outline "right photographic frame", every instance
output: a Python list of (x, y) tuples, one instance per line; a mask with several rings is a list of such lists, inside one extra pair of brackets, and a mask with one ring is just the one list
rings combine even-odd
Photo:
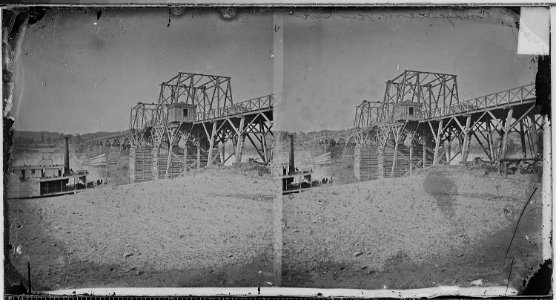
[[(522, 8), (484, 8), (293, 9), (280, 14), (279, 25), (283, 54), (281, 103), (276, 107), (281, 146), (275, 158), (282, 186), (282, 220), (281, 252), (282, 286), (299, 287), (365, 289), (413, 289), (448, 286), (486, 290), (497, 295), (528, 294), (533, 285), (548, 279), (546, 294), (550, 292), (550, 276), (542, 276), (551, 266), (551, 203), (550, 158), (550, 100), (550, 56), (523, 53), (519, 50)], [(539, 13), (548, 15), (548, 9), (540, 8)]]

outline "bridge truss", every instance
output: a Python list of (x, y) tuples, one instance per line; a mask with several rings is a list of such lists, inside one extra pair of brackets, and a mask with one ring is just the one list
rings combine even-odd
[[(170, 177), (171, 156), (176, 145), (182, 145), (184, 152), (184, 169), (201, 166), (201, 155), (206, 157), (206, 166), (211, 166), (218, 158), (221, 163), (225, 163), (234, 155), (237, 164), (242, 161), (244, 145), (246, 138), (257, 152), (264, 163), (268, 163), (272, 158), (272, 145), (268, 145), (269, 135), (273, 136), (273, 113), (274, 98), (272, 94), (237, 103), (233, 103), (230, 77), (180, 72), (168, 81), (161, 83), (158, 103), (139, 103), (131, 108), (130, 119), (130, 136), (129, 141), (131, 145), (130, 156), (134, 155), (136, 148), (146, 145), (152, 148), (152, 154), (153, 160), (158, 158), (161, 147), (166, 147), (168, 154), (165, 177)], [(171, 107), (176, 104), (185, 104), (195, 108), (195, 114), (188, 120), (176, 121), (172, 115)], [(197, 159), (191, 164), (187, 164), (187, 145), (197, 147)], [(158, 164), (153, 161), (153, 179), (159, 179)], [(227, 156), (225, 152), (225, 146), (228, 141), (232, 141), (233, 149)], [(133, 182), (132, 171), (130, 167), (130, 178)], [(218, 155), (213, 154), (218, 149)]]
[[(458, 94), (456, 75), (415, 71), (405, 71), (394, 79), (386, 82), (386, 89), (383, 100), (379, 102), (364, 101), (356, 107), (354, 126), (354, 138), (359, 145), (372, 145), (377, 148), (379, 177), (384, 177), (385, 173), (383, 155), (385, 147), (392, 144), (394, 157), (390, 172), (394, 174), (400, 144), (409, 144), (409, 172), (415, 167), (412, 158), (412, 152), (414, 144), (420, 144), (423, 150), (419, 165), (425, 167), (432, 155), (432, 165), (439, 164), (441, 160), (440, 149), (444, 150), (445, 162), (449, 163), (460, 154), (461, 161), (466, 162), (469, 157), (470, 142), (474, 139), (491, 161), (500, 163), (507, 159), (509, 135), (513, 133), (519, 135), (521, 146), (521, 159), (537, 160), (540, 154), (538, 133), (541, 129), (540, 118), (536, 105), (535, 88), (533, 84), (523, 86), (460, 102)], [(451, 148), (454, 141), (458, 146), (454, 152)]]

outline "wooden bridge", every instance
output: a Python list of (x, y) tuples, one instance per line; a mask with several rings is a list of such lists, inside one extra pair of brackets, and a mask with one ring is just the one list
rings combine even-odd
[[(134, 182), (135, 156), (136, 149), (148, 147), (152, 152), (152, 178), (156, 180), (160, 175), (159, 168), (166, 167), (165, 177), (171, 177), (172, 161), (171, 156), (179, 154), (174, 147), (179, 146), (183, 160), (183, 171), (194, 167), (198, 168), (212, 165), (218, 158), (220, 163), (224, 163), (234, 156), (236, 163), (241, 163), (245, 140), (249, 141), (259, 155), (263, 163), (268, 163), (272, 157), (272, 147), (268, 141), (268, 135), (272, 135), (274, 98), (272, 94), (236, 103), (232, 102), (231, 77), (180, 72), (168, 81), (162, 83), (157, 103), (139, 103), (130, 110), (129, 134), (124, 139), (130, 143), (130, 180)], [(166, 166), (159, 166), (159, 161), (161, 149), (167, 153)], [(230, 154), (225, 153), (225, 143), (232, 141), (233, 149)], [(197, 148), (196, 155), (188, 153), (191, 147)], [(151, 162), (140, 162), (146, 164)]]
[[(405, 71), (394, 79), (388, 81), (383, 101), (377, 102), (364, 101), (356, 109), (353, 133), (348, 138), (360, 146), (376, 147), (377, 177), (384, 177), (388, 168), (393, 176), (398, 160), (398, 156), (403, 155), (408, 158), (409, 173), (416, 165), (425, 166), (429, 163), (435, 165), (441, 162), (440, 149), (444, 150), (445, 162), (450, 163), (459, 154), (463, 163), (468, 160), (470, 144), (473, 139), (480, 146), (490, 161), (499, 163), (508, 158), (507, 152), (509, 136), (513, 131), (519, 135), (521, 143), (521, 159), (534, 161), (540, 156), (538, 136), (542, 120), (535, 105), (536, 101), (535, 86), (531, 84), (463, 101), (459, 100), (456, 75), (415, 71)], [(392, 152), (393, 158), (387, 167), (384, 163), (384, 156), (387, 151)], [(422, 158), (416, 159), (412, 153), (416, 145), (420, 146)], [(457, 151), (452, 151), (451, 146), (455, 140), (459, 146)]]

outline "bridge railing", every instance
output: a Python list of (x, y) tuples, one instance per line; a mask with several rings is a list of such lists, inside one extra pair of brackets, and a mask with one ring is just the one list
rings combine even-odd
[(228, 106), (216, 109), (212, 109), (207, 111), (197, 113), (196, 121), (200, 121), (207, 120), (236, 115), (240, 115), (245, 113), (272, 108), (274, 104), (274, 98), (272, 94), (248, 100), (241, 102)]
[(443, 108), (439, 108), (431, 112), (429, 118), (439, 117), (449, 115), (469, 112), (482, 109), (519, 103), (536, 97), (535, 85), (532, 84), (527, 85), (487, 95), (471, 99), (458, 104)]

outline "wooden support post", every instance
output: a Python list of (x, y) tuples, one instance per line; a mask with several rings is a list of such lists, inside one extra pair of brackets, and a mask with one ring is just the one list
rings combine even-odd
[(216, 131), (217, 127), (216, 124), (216, 120), (213, 124), (213, 126), (211, 134), (209, 140), (209, 148), (207, 162), (207, 167), (209, 167), (212, 165), (213, 161), (213, 154), (215, 139)]
[(409, 147), (409, 174), (412, 175), (413, 167), (413, 140), (412, 140)]
[(426, 156), (427, 146), (426, 137), (423, 137), (422, 144), (422, 167), (425, 168), (426, 166)]
[(243, 127), (245, 126), (245, 117), (241, 117), (241, 120), (239, 120), (239, 126), (236, 133), (237, 134), (236, 155), (236, 164), (240, 164), (243, 154), (243, 144), (245, 141), (245, 132)]
[(434, 152), (433, 165), (438, 165), (439, 161), (439, 152), (441, 137), (442, 129), (443, 125), (443, 121), (442, 119), (439, 121), (437, 134), (435, 138), (435, 147)]
[(492, 135), (493, 131), (491, 128), (491, 123), (489, 119), (486, 123), (487, 133), (487, 137), (488, 145), (490, 153), (490, 158), (492, 161), (496, 160), (496, 154), (494, 148), (494, 142), (493, 137)]
[(225, 141), (223, 137), (218, 143), (218, 147), (219, 153), (220, 163), (224, 164), (225, 158)]
[(512, 116), (513, 114), (513, 108), (510, 108), (508, 112), (506, 120), (504, 125), (504, 129), (502, 141), (502, 147), (500, 159), (506, 158), (507, 152), (507, 146), (510, 128)]
[(380, 143), (377, 148), (377, 168), (378, 178), (383, 178), (385, 177), (384, 166), (384, 161), (385, 163), (384, 156), (384, 147), (381, 142)]
[(168, 152), (166, 168), (165, 177), (166, 179), (170, 178), (170, 174), (169, 173), (170, 167), (172, 164), (172, 155), (171, 157), (172, 152), (173, 144), (171, 140), (168, 143)]
[(354, 149), (354, 161), (353, 168), (355, 177), (357, 181), (360, 181), (361, 179), (361, 162), (362, 146), (361, 144), (357, 144)]
[(533, 150), (532, 157), (538, 157), (539, 155), (538, 135), (537, 130), (537, 125), (536, 125), (534, 113), (530, 113), (529, 118), (530, 124), (531, 124), (529, 129), (531, 132), (531, 143), (533, 146)]
[(198, 142), (197, 145), (197, 169), (200, 169), (201, 167), (201, 151), (200, 142)]
[(526, 134), (523, 123), (523, 121), (520, 121), (520, 133), (519, 131), (521, 144), (522, 152), (522, 157), (525, 158), (527, 157), (527, 147), (525, 138)]
[(158, 180), (159, 178), (159, 170), (158, 161), (159, 149), (159, 145), (156, 141), (153, 146), (152, 153), (152, 170), (153, 180)]
[(184, 147), (183, 164), (183, 171), (186, 172), (188, 171), (187, 158), (188, 154), (188, 150), (187, 143), (188, 139), (186, 138), (184, 142)]
[(265, 122), (261, 119), (258, 125), (259, 125), (259, 130), (261, 139), (260, 140), (263, 156), (263, 162), (266, 163), (269, 161), (269, 157), (266, 140), (266, 135), (265, 131), (266, 129), (263, 122)]
[(130, 183), (134, 183), (135, 181), (135, 173), (136, 153), (136, 145), (134, 144), (132, 144), (130, 148), (129, 157), (129, 163), (128, 167), (129, 181)]
[(261, 137), (261, 142), (263, 150), (264, 158), (264, 163), (268, 163), (269, 161), (269, 156), (267, 147), (266, 138), (264, 134), (262, 134)]
[(237, 164), (241, 163), (242, 159), (243, 150), (243, 146), (245, 141), (245, 134), (242, 130), (242, 132), (240, 136), (239, 135), (237, 140), (236, 157), (236, 162)]
[(448, 165), (450, 164), (451, 160), (451, 148), (452, 138), (453, 138), (451, 133), (452, 132), (448, 133), (448, 138), (444, 141), (446, 161)]
[(222, 149), (222, 157), (220, 161), (223, 164), (223, 166), (226, 160), (226, 145), (227, 141), (225, 136), (221, 139)]
[(462, 151), (462, 157), (461, 161), (463, 162), (467, 162), (468, 158), (470, 141), (471, 121), (471, 115), (467, 115), (466, 122), (464, 130), (464, 137)]
[(394, 146), (393, 160), (391, 169), (391, 173), (390, 175), (392, 178), (395, 177), (395, 171), (397, 164), (397, 156), (398, 146), (399, 144), (397, 138), (396, 138), (394, 142), (395, 143)]

